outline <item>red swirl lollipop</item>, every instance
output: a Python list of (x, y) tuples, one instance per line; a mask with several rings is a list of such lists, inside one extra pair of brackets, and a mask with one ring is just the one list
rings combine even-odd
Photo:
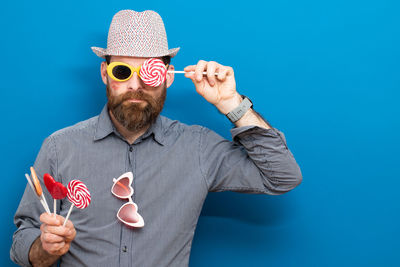
[(67, 188), (68, 191), (67, 196), (70, 201), (78, 208), (83, 209), (87, 207), (90, 203), (91, 199), (90, 193), (85, 184), (82, 182), (78, 180), (71, 180), (68, 185)]
[(90, 203), (91, 199), (90, 193), (85, 184), (82, 182), (78, 180), (72, 180), (68, 183), (67, 190), (67, 197), (73, 204), (70, 208), (67, 215), (63, 226), (65, 226), (74, 205), (78, 208), (83, 209), (87, 207)]
[(143, 81), (146, 84), (150, 86), (156, 87), (160, 85), (164, 82), (166, 78), (167, 70), (165, 65), (162, 60), (155, 58), (150, 58), (143, 63), (140, 70), (140, 77)]

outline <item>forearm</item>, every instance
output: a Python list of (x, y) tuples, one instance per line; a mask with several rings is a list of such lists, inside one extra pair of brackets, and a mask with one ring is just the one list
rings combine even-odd
[(252, 109), (250, 109), (243, 115), (244, 116), (234, 123), (236, 127), (253, 126), (257, 126), (263, 128), (269, 129), (273, 128), (268, 124), (268, 122), (263, 119), (259, 114)]
[[(281, 194), (289, 191), (301, 183), (302, 177), (301, 171), (296, 161), (288, 147), (283, 133), (274, 128), (267, 130), (256, 127), (249, 126), (242, 128), (236, 128), (232, 129), (233, 139), (240, 143), (246, 150), (248, 156), (258, 168), (264, 177), (264, 185), (271, 194)], [(245, 174), (242, 176), (250, 176), (250, 174)], [(240, 168), (245, 168), (244, 166)]]
[(42, 267), (46, 266), (50, 266), (58, 260), (60, 256), (56, 255), (52, 255), (43, 249), (40, 237), (38, 237), (33, 243), (29, 252), (29, 259), (33, 267), (34, 266), (38, 266)]

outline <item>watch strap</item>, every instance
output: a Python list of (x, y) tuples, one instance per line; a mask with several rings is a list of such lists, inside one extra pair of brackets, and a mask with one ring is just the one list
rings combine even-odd
[(244, 115), (252, 106), (252, 102), (245, 96), (241, 96), (244, 97), (243, 101), (240, 103), (238, 107), (237, 107), (226, 115), (229, 120), (233, 123), (234, 123), (244, 116)]

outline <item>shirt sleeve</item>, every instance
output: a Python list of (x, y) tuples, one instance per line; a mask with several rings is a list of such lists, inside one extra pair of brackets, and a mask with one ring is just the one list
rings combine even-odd
[[(40, 228), (41, 223), (39, 219), (41, 213), (45, 212), (44, 209), (36, 195), (27, 183), (26, 188), (18, 208), (14, 217), (14, 223), (18, 229), (14, 233), (12, 246), (10, 252), (10, 256), (13, 261), (19, 265), (24, 266), (31, 266), (29, 259), (29, 251), (33, 242), (41, 235)], [(56, 167), (55, 147), (52, 139), (49, 136), (43, 143), (34, 165), (34, 167), (42, 186), (43, 184), (43, 174), (48, 173), (55, 177)], [(48, 201), (52, 199), (46, 190), (42, 190), (51, 210), (52, 204)]]
[(246, 193), (278, 195), (290, 191), (302, 182), (302, 175), (299, 167), (287, 146), (286, 140), (282, 132), (274, 128), (267, 129), (256, 126), (246, 126), (232, 129), (231, 132), (233, 141), (228, 141), (209, 129), (203, 127), (200, 143), (200, 168), (205, 179), (210, 192), (227, 191), (232, 191)]

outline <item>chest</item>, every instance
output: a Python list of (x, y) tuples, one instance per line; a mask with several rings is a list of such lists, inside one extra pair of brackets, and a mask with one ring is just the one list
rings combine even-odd
[[(112, 195), (111, 190), (113, 179), (118, 177), (123, 173), (129, 171), (133, 173), (133, 180), (132, 187), (134, 191), (132, 199), (138, 206), (139, 212), (143, 217), (147, 226), (163, 224), (167, 226), (190, 230), (196, 222), (204, 200), (207, 194), (207, 188), (199, 166), (199, 157), (195, 147), (182, 146), (179, 142), (167, 146), (163, 146), (155, 142), (143, 142), (136, 145), (128, 145), (127, 143), (112, 140), (105, 142), (88, 145), (78, 144), (74, 147), (70, 147), (61, 152), (58, 173), (65, 185), (72, 179), (78, 179), (85, 183), (91, 194), (91, 203), (85, 210), (74, 210), (70, 217), (78, 230), (80, 226), (89, 225), (93, 228), (101, 228), (117, 224), (116, 215), (118, 210), (127, 200), (119, 199)], [(62, 214), (66, 213), (70, 205), (69, 201), (64, 200), (61, 205)]]

